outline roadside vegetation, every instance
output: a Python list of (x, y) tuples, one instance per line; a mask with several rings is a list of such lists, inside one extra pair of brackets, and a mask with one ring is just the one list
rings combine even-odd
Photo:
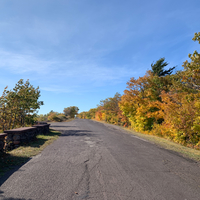
[[(155, 136), (157, 135), (144, 134), (140, 132), (137, 132), (132, 129), (129, 127), (123, 127), (119, 125), (115, 125), (133, 135), (133, 137), (140, 138), (138, 139), (143, 139), (157, 145), (158, 146), (162, 148), (170, 150), (174, 152), (176, 152), (187, 159), (188, 158), (199, 162), (200, 160), (200, 151), (196, 149), (187, 147), (180, 144), (174, 142), (169, 139), (168, 139), (161, 137)], [(96, 120), (97, 119), (91, 119), (100, 123), (104, 123), (108, 124), (108, 122)], [(110, 122), (109, 124), (111, 124)]]
[(43, 101), (38, 101), (40, 94), (39, 87), (35, 88), (30, 84), (29, 80), (28, 79), (25, 83), (21, 78), (12, 90), (8, 90), (8, 86), (7, 88), (6, 86), (1, 97), (0, 98), (0, 132), (11, 129), (28, 126), (33, 125), (36, 115), (37, 108), (38, 110), (42, 104), (43, 106)]
[[(39, 87), (35, 88), (30, 84), (29, 80), (25, 81), (22, 79), (20, 79), (12, 90), (8, 90), (8, 85), (4, 90), (2, 96), (0, 96), (0, 134), (7, 130), (16, 128), (32, 126), (37, 121), (57, 121), (59, 122), (72, 120), (77, 114), (79, 109), (75, 106), (71, 106), (64, 109), (63, 113), (59, 113), (52, 111), (45, 115), (37, 115), (37, 112), (40, 106), (44, 105), (43, 101), (39, 101), (40, 93)], [(5, 172), (11, 169), (16, 166), (20, 165), (28, 161), (31, 157), (36, 155), (41, 152), (44, 148), (58, 138), (61, 133), (51, 130), (48, 135), (37, 135), (36, 140), (26, 144), (21, 144), (23, 145), (11, 151), (7, 151), (4, 146), (3, 151), (4, 152), (0, 151), (0, 176)]]
[(0, 178), (6, 172), (12, 169), (25, 163), (31, 158), (34, 156), (38, 155), (46, 147), (58, 138), (61, 133), (57, 131), (51, 130), (50, 129), (50, 133), (46, 135), (37, 135), (36, 140), (31, 142), (27, 144), (23, 144), (23, 145), (11, 151), (5, 153), (1, 153), (0, 162)]
[(76, 118), (74, 117), (78, 114), (79, 108), (75, 106), (69, 106), (71, 107), (64, 108), (63, 113), (56, 112), (52, 110), (48, 113), (43, 115), (44, 114), (37, 115), (36, 120), (37, 121), (59, 122), (67, 121)]
[(79, 108), (75, 106), (71, 106), (63, 109), (63, 113), (59, 113), (52, 110), (46, 114), (37, 115), (37, 112), (44, 103), (43, 101), (39, 101), (40, 93), (39, 87), (34, 88), (30, 83), (29, 80), (25, 81), (22, 79), (20, 79), (12, 90), (8, 90), (8, 86), (6, 86), (3, 92), (2, 96), (0, 96), (0, 132), (4, 132), (4, 130), (8, 130), (22, 127), (31, 126), (37, 121), (53, 121), (60, 122), (68, 120), (74, 118), (78, 113)]
[[(127, 88), (122, 96), (118, 92), (114, 96), (101, 101), (97, 108), (90, 109), (88, 112), (81, 112), (78, 116), (79, 118), (92, 119), (122, 126), (149, 135), (159, 136), (172, 141), (181, 145), (199, 150), (200, 148), (200, 55), (196, 50), (194, 53), (189, 55), (190, 62), (186, 60), (183, 64), (183, 70), (174, 72), (175, 67), (174, 66), (167, 69), (168, 63), (162, 58), (151, 64), (151, 70), (147, 71), (145, 75), (136, 79), (133, 76), (127, 84)], [(195, 34), (193, 40), (200, 44), (200, 32)]]
[(178, 153), (187, 158), (188, 158), (192, 159), (196, 161), (200, 161), (200, 151), (196, 149), (192, 148), (189, 148), (180, 144), (174, 142), (168, 139), (162, 137), (158, 137), (154, 135), (143, 134), (129, 129), (127, 128), (123, 128), (126, 130), (132, 134), (133, 134), (139, 137), (152, 142), (161, 147), (169, 150), (174, 151)]

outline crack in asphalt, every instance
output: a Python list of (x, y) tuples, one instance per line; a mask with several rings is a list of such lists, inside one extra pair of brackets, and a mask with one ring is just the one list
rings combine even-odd
[(135, 137), (130, 137), (130, 134), (120, 130), (120, 128), (114, 128), (114, 125), (105, 125), (89, 120), (84, 120), (78, 119), (70, 122), (55, 123), (55, 128), (61, 129), (63, 133), (60, 138), (49, 146), (38, 156), (32, 159), (25, 165), (13, 174), (2, 184), (0, 194), (0, 200), (3, 194), (4, 199), (10, 199), (59, 200), (94, 200), (155, 200), (194, 200), (200, 199), (200, 168), (199, 164), (184, 158), (172, 152), (159, 147), (156, 145), (142, 141)]

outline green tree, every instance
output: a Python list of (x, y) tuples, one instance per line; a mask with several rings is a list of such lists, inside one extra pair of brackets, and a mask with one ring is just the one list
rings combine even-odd
[(152, 71), (154, 75), (158, 75), (159, 77), (162, 76), (170, 75), (173, 71), (175, 68), (176, 67), (169, 68), (169, 70), (164, 70), (164, 69), (168, 64), (169, 63), (165, 62), (165, 58), (159, 58), (161, 59), (157, 60), (155, 64), (153, 62), (151, 65)]
[(33, 116), (34, 116), (36, 111), (40, 108), (41, 105), (43, 105), (43, 101), (38, 101), (40, 94), (39, 87), (35, 88), (30, 83), (28, 79), (25, 83), (24, 83), (23, 79), (20, 79), (13, 89), (15, 98), (17, 99), (18, 109), (19, 116), (18, 117), (22, 126), (23, 126), (27, 123), (29, 123), (33, 120)]
[(40, 122), (41, 120), (41, 122), (45, 122), (49, 119), (48, 118), (47, 114), (39, 114), (41, 115), (37, 115), (36, 120)]
[(7, 90), (7, 86), (5, 89), (2, 96), (1, 96), (0, 100), (1, 108), (0, 106), (1, 124), (1, 128), (2, 130), (25, 126), (34, 122), (34, 119), (36, 115), (37, 109), (39, 109), (42, 104), (43, 106), (43, 101), (38, 101), (40, 94), (39, 87), (35, 88), (30, 84), (29, 80), (28, 79), (25, 83), (21, 78), (12, 90)]
[(78, 114), (79, 108), (75, 106), (69, 106), (71, 107), (64, 108), (64, 110), (63, 111), (66, 116), (70, 116), (70, 118), (73, 118)]

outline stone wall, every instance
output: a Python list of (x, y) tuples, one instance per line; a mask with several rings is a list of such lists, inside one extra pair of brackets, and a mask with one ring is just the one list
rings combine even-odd
[(4, 131), (6, 134), (7, 132), (6, 147), (9, 150), (11, 150), (17, 147), (21, 144), (23, 143), (27, 143), (35, 139), (37, 134), (37, 128), (33, 127), (22, 127), (24, 128), (13, 129)]
[(44, 135), (49, 133), (49, 128), (50, 124), (36, 124), (38, 125), (33, 125), (33, 127), (36, 127), (38, 132), (38, 134), (44, 134)]
[(41, 121), (36, 121), (35, 124), (47, 124), (47, 122)]
[(9, 130), (5, 130), (3, 134), (0, 134), (0, 151), (11, 150), (18, 147), (22, 144), (27, 143), (34, 140), (38, 134), (48, 134), (49, 132), (49, 128), (50, 124), (41, 124), (37, 125), (33, 125), (33, 127), (26, 127), (14, 129)]

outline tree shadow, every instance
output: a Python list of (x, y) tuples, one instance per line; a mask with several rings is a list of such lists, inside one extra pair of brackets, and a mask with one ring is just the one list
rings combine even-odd
[[(19, 170), (19, 168), (29, 161), (32, 158), (29, 158), (25, 156), (14, 156), (8, 152), (11, 152), (9, 151), (5, 153), (0, 153), (0, 187), (15, 171)], [(36, 139), (27, 143), (23, 143), (19, 146), (26, 147), (39, 148), (48, 140), (41, 137), (37, 137)], [(60, 135), (60, 133), (59, 132), (55, 132), (51, 131), (47, 134), (44, 135), (51, 136)]]
[(28, 147), (38, 148), (42, 145), (47, 141), (47, 139), (41, 138), (37, 138), (32, 141), (27, 143), (21, 143), (23, 144), (19, 146), (25, 146), (23, 147), (30, 146)]
[(68, 125), (64, 126), (54, 125), (49, 126), (52, 128), (57, 127), (61, 128), (72, 127), (77, 127), (75, 126), (66, 126)]
[(18, 198), (14, 198), (10, 197), (8, 198), (3, 198), (3, 200), (32, 200), (30, 199)]
[(64, 136), (77, 136), (75, 137), (82, 136), (86, 136), (91, 137), (92, 136), (93, 138), (94, 134), (90, 134), (93, 132), (92, 131), (82, 130), (62, 130), (62, 134), (60, 135), (61, 137)]
[(8, 197), (8, 198), (3, 196), (3, 194), (4, 192), (0, 190), (0, 199), (5, 200), (30, 200), (32, 199), (18, 198)]
[(0, 186), (15, 172), (21, 168), (24, 164), (28, 162), (31, 158), (18, 156), (14, 156), (8, 153), (3, 153), (2, 155), (1, 153), (0, 166)]

